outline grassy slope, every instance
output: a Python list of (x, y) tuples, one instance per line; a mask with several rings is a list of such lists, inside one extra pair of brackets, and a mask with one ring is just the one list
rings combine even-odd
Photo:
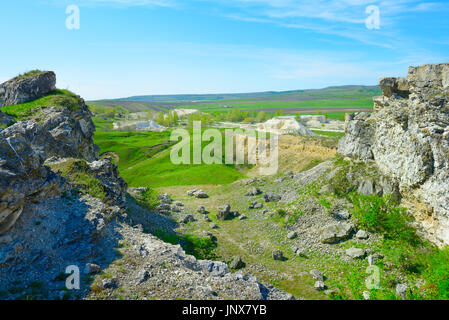
[(101, 153), (110, 152), (114, 152), (119, 158), (119, 169), (120, 173), (130, 186), (138, 187), (143, 186), (157, 187), (161, 186), (182, 185), (223, 184), (230, 183), (245, 176), (233, 166), (219, 165), (174, 165), (170, 159), (170, 132), (104, 132), (98, 131), (95, 136), (95, 143), (99, 145)]
[(8, 115), (12, 116), (18, 121), (25, 120), (37, 110), (42, 107), (49, 106), (53, 106), (57, 107), (62, 106), (74, 111), (81, 107), (81, 99), (73, 93), (67, 90), (57, 89), (45, 96), (35, 100), (25, 103), (17, 105), (5, 106), (1, 107), (1, 111)]

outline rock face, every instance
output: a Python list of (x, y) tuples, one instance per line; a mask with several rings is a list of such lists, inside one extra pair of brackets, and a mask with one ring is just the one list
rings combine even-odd
[(9, 129), (0, 132), (0, 235), (8, 230), (16, 221), (20, 215), (26, 202), (31, 201), (37, 201), (47, 197), (60, 193), (63, 189), (63, 183), (61, 178), (55, 174), (47, 167), (43, 166), (44, 158), (41, 152), (35, 150), (26, 136), (16, 133), (14, 129)]
[(388, 78), (379, 80), (384, 95), (374, 98), (374, 113), (368, 117), (356, 115), (353, 120), (348, 121), (345, 137), (340, 140), (338, 152), (342, 155), (365, 160), (374, 160), (381, 172), (397, 181), (403, 201), (421, 224), (431, 240), (439, 244), (449, 244), (449, 189), (446, 184), (449, 179), (449, 64), (438, 64), (409, 68), (407, 78)]
[[(44, 165), (44, 161), (51, 157), (73, 157), (93, 161), (98, 158), (98, 149), (93, 142), (93, 136), (95, 129), (90, 112), (82, 99), (78, 97), (79, 105), (72, 110), (64, 107), (48, 107), (37, 110), (28, 121), (22, 121), (8, 127), (0, 132), (0, 234), (6, 231), (13, 225), (20, 215), (26, 202), (35, 201), (51, 197), (65, 190), (63, 179)], [(26, 102), (40, 97), (55, 89), (56, 78), (54, 72), (41, 72), (36, 75), (21, 77), (6, 82), (0, 86), (0, 102), (9, 105)], [(98, 171), (106, 170), (103, 174), (111, 173), (112, 169), (102, 166)]]
[(33, 72), (31, 75), (27, 74), (23, 76), (19, 76), (0, 85), (0, 106), (21, 104), (41, 97), (56, 89), (55, 88), (56, 82), (56, 75), (52, 72)]

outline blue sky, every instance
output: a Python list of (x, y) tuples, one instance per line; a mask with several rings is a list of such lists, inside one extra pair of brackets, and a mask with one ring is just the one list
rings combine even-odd
[[(0, 56), (0, 81), (4, 81), (20, 73), (36, 68), (56, 71), (58, 78), (58, 87), (71, 89), (87, 99), (112, 98), (149, 94), (253, 92), (258, 91), (318, 88), (334, 85), (359, 84), (374, 85), (381, 76), (405, 76), (408, 66), (429, 63), (449, 62), (449, 1), (383, 0), (349, 0), (338, 1), (320, 0), (309, 1), (297, 0), (54, 0), (17, 0), (0, 2), (0, 25), (2, 32)], [(80, 30), (66, 29), (67, 5), (77, 5), (80, 9)], [(378, 6), (380, 14), (380, 29), (368, 29), (365, 22), (367, 6)]]

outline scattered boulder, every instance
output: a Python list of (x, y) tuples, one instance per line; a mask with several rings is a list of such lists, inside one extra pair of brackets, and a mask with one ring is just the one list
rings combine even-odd
[(371, 266), (376, 264), (377, 262), (383, 258), (383, 256), (377, 253), (375, 253), (370, 255), (369, 255), (367, 259), (368, 260), (368, 264)]
[(161, 194), (160, 196), (159, 194), (159, 198), (161, 202), (161, 203), (170, 204), (173, 202), (173, 198), (172, 200), (171, 197), (167, 194)]
[(241, 215), (239, 218), (239, 220), (243, 220), (247, 219), (247, 216), (245, 215)]
[(202, 199), (210, 197), (202, 190), (199, 190), (195, 192), (194, 195), (197, 198)]
[(227, 264), (221, 262), (205, 260), (200, 260), (202, 261), (199, 261), (201, 267), (204, 272), (207, 272), (216, 277), (222, 277), (227, 274), (230, 273)]
[(370, 292), (368, 291), (363, 291), (362, 296), (363, 294), (363, 298), (366, 300), (369, 300), (370, 298)]
[(324, 281), (324, 277), (322, 273), (319, 270), (315, 269), (309, 272), (310, 274), (315, 280), (320, 281)]
[(314, 285), (314, 288), (319, 291), (321, 291), (325, 290), (325, 286), (326, 287), (323, 281), (316, 281)]
[(211, 223), (210, 226), (212, 229), (217, 229), (218, 228), (217, 224), (213, 223)]
[(276, 250), (272, 252), (272, 256), (274, 260), (282, 261), (286, 259), (285, 258), (282, 251), (280, 250)]
[(194, 222), (195, 220), (193, 216), (189, 214), (185, 216), (184, 216), (181, 221), (182, 223), (186, 224), (190, 222)]
[(118, 285), (116, 280), (115, 279), (107, 278), (102, 280), (102, 285), (104, 289), (113, 289), (117, 288)]
[(256, 201), (252, 202), (250, 206), (247, 208), (251, 210), (254, 209), (261, 209), (263, 208), (263, 204), (261, 203), (257, 203), (259, 202)]
[(96, 274), (100, 273), (102, 269), (101, 268), (100, 266), (95, 264), (89, 263), (87, 263), (84, 269), (84, 273), (87, 274)]
[(363, 239), (361, 240), (368, 239), (369, 236), (367, 232), (363, 230), (359, 230), (356, 234), (357, 235), (355, 235), (357, 239)]
[(399, 283), (399, 284), (396, 285), (396, 294), (398, 294), (402, 299), (406, 299), (406, 295), (408, 287), (407, 285)]
[(338, 220), (342, 221), (350, 219), (351, 215), (349, 211), (348, 210), (343, 208), (340, 208), (331, 213), (336, 220)]
[(207, 212), (205, 207), (203, 206), (199, 206), (197, 210), (198, 213), (202, 214), (206, 214)]
[(272, 202), (279, 201), (281, 200), (281, 196), (273, 194), (274, 193), (267, 193), (263, 195), (263, 198), (265, 202)]
[(292, 247), (292, 250), (297, 256), (302, 257), (307, 257), (307, 250), (306, 248), (302, 248)]
[(339, 241), (344, 240), (350, 237), (351, 233), (353, 232), (355, 228), (353, 224), (347, 223), (337, 223), (329, 226), (323, 229), (321, 235), (321, 241), (324, 243), (333, 243)]
[(138, 284), (140, 284), (146, 281), (150, 276), (149, 272), (147, 270), (143, 269), (140, 271), (139, 271), (135, 279), (135, 282)]
[(217, 218), (221, 220), (225, 220), (229, 218), (230, 216), (230, 210), (231, 208), (229, 204), (227, 204), (224, 206), (219, 208), (217, 215)]
[(255, 187), (250, 188), (249, 191), (244, 195), (247, 196), (256, 196), (261, 194), (262, 193), (259, 188)]
[(229, 266), (232, 269), (240, 269), (245, 267), (245, 264), (240, 256), (235, 256)]
[(292, 231), (288, 233), (287, 236), (288, 239), (293, 239), (297, 237), (298, 235), (299, 234), (295, 231)]
[(350, 248), (345, 251), (346, 255), (347, 255), (353, 259), (362, 259), (365, 257), (366, 253), (366, 252), (364, 249), (352, 247), (353, 248)]
[(199, 190), (197, 189), (194, 189), (187, 191), (187, 195), (190, 196), (194, 196), (194, 194)]

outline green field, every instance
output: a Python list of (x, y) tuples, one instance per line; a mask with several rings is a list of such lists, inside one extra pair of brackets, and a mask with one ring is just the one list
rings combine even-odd
[(108, 154), (113, 156), (118, 162), (119, 170), (121, 175), (130, 186), (135, 187), (151, 187), (210, 184), (226, 184), (235, 181), (244, 177), (244, 174), (238, 170), (235, 166), (231, 165), (211, 164), (213, 165), (176, 165), (171, 162), (170, 155), (170, 147), (174, 144), (169, 141), (170, 137), (170, 132), (102, 132), (99, 129), (95, 136), (95, 143), (99, 145), (101, 154)]
[[(376, 86), (342, 86), (338, 87), (330, 87), (322, 89), (300, 90), (277, 92), (244, 93), (234, 94), (177, 95), (151, 96), (138, 96), (114, 100), (106, 100), (92, 101), (88, 104), (99, 111), (111, 108), (121, 112), (131, 112), (162, 111), (166, 112), (175, 108), (198, 109), (204, 112), (226, 112), (232, 109), (240, 109), (246, 111), (262, 110), (268, 112), (276, 112), (276, 110), (283, 110), (287, 113), (293, 112), (302, 113), (329, 112), (335, 118), (335, 113), (343, 113), (353, 109), (371, 109), (373, 105), (372, 98), (381, 94), (380, 88)], [(332, 109), (336, 109), (334, 113)]]

